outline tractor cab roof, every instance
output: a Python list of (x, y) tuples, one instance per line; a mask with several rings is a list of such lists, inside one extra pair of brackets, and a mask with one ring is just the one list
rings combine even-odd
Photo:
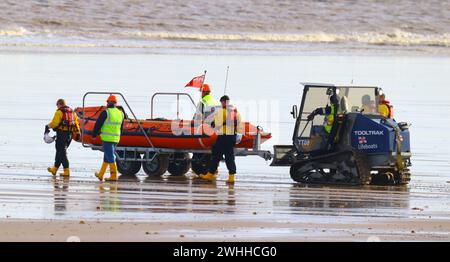
[[(378, 98), (383, 92), (382, 88), (381, 88), (374, 86), (363, 86), (341, 85), (343, 86), (325, 83), (315, 83), (303, 82), (300, 84), (304, 86), (304, 93), (307, 93), (310, 88), (331, 90), (333, 91), (329, 94), (335, 93), (343, 95), (347, 95), (346, 96), (350, 93), (359, 93), (361, 92), (370, 93), (371, 97), (373, 93), (375, 98)], [(335, 91), (338, 90), (337, 92)], [(350, 91), (353, 90), (355, 91)]]
[(345, 88), (349, 89), (354, 88), (367, 88), (380, 89), (379, 87), (373, 86), (361, 86), (345, 85), (339, 86), (341, 85), (337, 85), (325, 83), (318, 83), (302, 82), (301, 84), (302, 86), (310, 88), (310, 87), (315, 88)]

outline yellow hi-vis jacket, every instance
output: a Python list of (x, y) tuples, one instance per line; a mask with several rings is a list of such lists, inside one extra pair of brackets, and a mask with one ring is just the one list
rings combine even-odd
[(324, 125), (323, 125), (326, 132), (326, 133), (330, 133), (334, 122), (335, 108), (334, 104), (331, 104), (330, 108), (330, 112), (329, 114), (325, 116), (324, 121)]
[(201, 100), (197, 106), (196, 111), (194, 116), (194, 120), (199, 120), (197, 121), (205, 120), (210, 115), (214, 113), (214, 109), (215, 107), (221, 105), (210, 95), (205, 95)]
[(102, 140), (102, 141), (109, 142), (118, 143), (120, 140), (121, 132), (121, 128), (124, 117), (124, 116), (123, 112), (116, 108), (108, 108), (105, 110), (107, 114), (107, 117), (105, 121), (102, 126), (100, 136)]
[(215, 112), (214, 119), (214, 127), (216, 131), (217, 135), (235, 135), (239, 133), (242, 134), (244, 130), (242, 125), (241, 118), (240, 114), (234, 106), (230, 105), (226, 108), (221, 108)]

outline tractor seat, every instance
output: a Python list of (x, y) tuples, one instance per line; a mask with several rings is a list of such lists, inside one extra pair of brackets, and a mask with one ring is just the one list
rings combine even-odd
[(349, 112), (349, 107), (348, 98), (345, 96), (343, 96), (340, 101), (340, 110), (341, 112), (339, 113), (345, 113)]

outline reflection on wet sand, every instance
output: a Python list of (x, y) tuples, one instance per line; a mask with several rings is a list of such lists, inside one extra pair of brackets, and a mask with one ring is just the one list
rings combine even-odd
[(62, 215), (67, 209), (67, 195), (69, 188), (69, 177), (61, 177), (59, 178), (54, 176), (53, 178), (52, 176), (52, 180), (54, 191), (54, 209), (55, 215)]
[(289, 205), (293, 211), (300, 211), (306, 208), (311, 210), (330, 211), (335, 211), (339, 209), (339, 212), (345, 212), (354, 209), (364, 209), (366, 214), (375, 216), (378, 209), (393, 209), (409, 211), (409, 188), (406, 186), (375, 186), (353, 187), (331, 186), (308, 185), (294, 184), (289, 191)]
[(100, 205), (98, 209), (102, 210), (103, 211), (116, 212), (120, 212), (121, 210), (120, 209), (121, 205), (120, 200), (118, 193), (118, 187), (119, 187), (117, 182), (113, 182), (109, 183), (103, 183), (99, 185), (99, 195)]
[(122, 177), (116, 182), (100, 182), (85, 174), (71, 176), (70, 181), (66, 178), (0, 174), (0, 200), (3, 204), (0, 213), (4, 222), (13, 225), (1, 228), (3, 239), (22, 239), (27, 236), (18, 234), (25, 226), (28, 233), (37, 239), (43, 238), (42, 229), (49, 235), (65, 240), (68, 231), (77, 233), (83, 241), (138, 241), (178, 241), (181, 234), (184, 241), (233, 241), (251, 240), (255, 241), (352, 240), (364, 241), (372, 235), (383, 240), (448, 240), (448, 211), (446, 207), (449, 197), (448, 191), (421, 192), (414, 183), (409, 187), (382, 187), (378, 186), (356, 187), (346, 187), (264, 182), (256, 173), (242, 178), (234, 185), (227, 185), (222, 178), (212, 183), (188, 177), (147, 177), (140, 175), (133, 177)]
[(216, 181), (212, 182), (208, 182), (184, 176), (163, 176), (159, 177), (149, 176), (143, 179), (135, 175), (131, 176), (120, 176), (118, 182), (106, 183), (102, 183), (98, 186), (99, 192), (100, 205), (95, 209), (107, 212), (137, 212), (160, 213), (191, 213), (226, 214), (235, 212), (234, 206), (236, 203), (234, 186), (230, 185), (226, 187), (218, 187)]
[[(159, 220), (166, 221), (224, 219), (252, 219), (285, 221), (311, 219), (323, 219), (332, 221), (331, 217), (339, 216), (339, 220), (360, 217), (395, 218), (431, 218), (447, 219), (450, 215), (448, 211), (448, 200), (450, 196), (446, 187), (435, 187), (432, 192), (426, 191), (418, 183), (403, 187), (393, 186), (376, 186), (352, 187), (294, 184), (287, 179), (281, 180), (275, 175), (253, 173), (242, 175), (235, 185), (227, 185), (222, 176), (216, 182), (209, 182), (187, 176), (175, 177), (166, 175), (159, 177), (148, 177), (141, 174), (134, 176), (121, 176), (117, 182), (99, 182), (89, 174), (75, 173), (69, 179), (45, 176), (6, 174), (0, 175), (0, 201), (4, 204), (0, 210), (0, 216), (18, 218), (61, 219), (78, 219), (123, 220), (152, 221)], [(272, 183), (278, 179), (278, 183)]]
[(135, 175), (120, 175), (118, 179), (121, 182), (140, 182), (140, 179)]

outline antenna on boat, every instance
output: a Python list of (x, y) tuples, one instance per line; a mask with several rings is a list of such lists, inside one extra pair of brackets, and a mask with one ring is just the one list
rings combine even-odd
[(203, 90), (203, 85), (205, 82), (207, 70), (204, 70), (204, 73), (202, 83), (200, 89), (201, 93)]
[[(200, 97), (200, 102), (202, 99), (203, 87), (205, 82), (207, 70), (204, 70), (204, 73), (202, 83), (200, 89), (201, 92)], [(203, 120), (204, 116), (204, 106), (201, 106), (202, 110), (202, 123), (204, 119)]]
[(351, 80), (350, 84), (353, 85), (354, 81), (354, 73), (355, 67), (354, 69), (354, 64), (355, 62), (353, 57), (351, 61), (352, 62), (351, 69)]
[(229, 70), (229, 66), (227, 66), (226, 76), (224, 88), (224, 95), (226, 95), (226, 91), (228, 79)]

